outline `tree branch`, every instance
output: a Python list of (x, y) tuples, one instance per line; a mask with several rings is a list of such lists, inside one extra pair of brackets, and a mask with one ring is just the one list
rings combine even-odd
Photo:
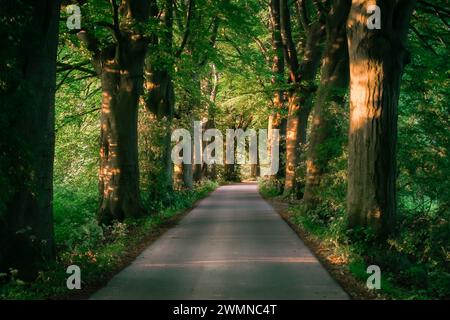
[(450, 10), (436, 4), (434, 4), (424, 0), (419, 0), (418, 3), (423, 6), (427, 7), (431, 7), (432, 8), (437, 12), (443, 13), (444, 14), (448, 16), (446, 17), (450, 17)]
[(434, 55), (438, 56), (437, 52), (434, 49), (428, 42), (420, 32), (412, 25), (410, 27), (412, 31), (416, 34), (419, 40), (423, 43), (425, 47), (431, 51)]
[(85, 67), (85, 66), (90, 64), (89, 60), (75, 65), (71, 65), (66, 63), (61, 62), (57, 62), (57, 72), (61, 72), (69, 70), (70, 71), (75, 71), (75, 70), (79, 71), (95, 76), (97, 76), (97, 73), (95, 71)]
[(120, 25), (119, 18), (119, 6), (116, 2), (116, 0), (110, 0), (113, 12), (113, 31), (117, 42), (120, 43), (121, 41)]
[(55, 133), (56, 132), (66, 125), (73, 121), (75, 119), (95, 112), (101, 110), (101, 107), (95, 107), (95, 108), (79, 113), (70, 115), (64, 118), (64, 120), (62, 124), (55, 129)]
[(292, 82), (296, 83), (300, 82), (299, 65), (297, 54), (297, 51), (292, 38), (290, 15), (290, 12), (287, 0), (280, 0), (280, 14), (281, 30), (285, 51), (285, 59), (287, 63), (289, 68), (290, 78)]
[(297, 0), (296, 3), (297, 15), (297, 19), (300, 27), (300, 24), (306, 32), (310, 23), (306, 11), (306, 1), (304, 0)]
[(188, 11), (186, 19), (186, 25), (182, 41), (180, 46), (176, 52), (175, 55), (176, 58), (180, 57), (180, 56), (184, 49), (187, 43), (190, 33), (190, 26), (192, 18), (192, 15), (195, 4), (194, 0), (190, 0), (189, 3), (188, 7)]

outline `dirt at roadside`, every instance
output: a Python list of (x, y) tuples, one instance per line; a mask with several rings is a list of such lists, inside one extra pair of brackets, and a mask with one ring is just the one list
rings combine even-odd
[(280, 215), (298, 235), (309, 248), (331, 275), (351, 297), (352, 299), (361, 300), (367, 300), (380, 299), (384, 300), (389, 298), (368, 289), (363, 282), (355, 278), (348, 269), (346, 264), (336, 257), (330, 245), (325, 244), (316, 237), (309, 233), (300, 226), (291, 221), (292, 214), (288, 211), (289, 203), (284, 200), (273, 198), (264, 198)]
[[(76, 292), (69, 294), (66, 296), (59, 296), (53, 297), (50, 299), (61, 300), (87, 300), (94, 293), (106, 285), (115, 275), (128, 266), (148, 247), (167, 231), (176, 225), (190, 212), (194, 209), (203, 198), (196, 201), (191, 207), (186, 209), (163, 221), (159, 226), (152, 230), (136, 245), (127, 249), (123, 254), (120, 263), (110, 270), (110, 272), (96, 282), (91, 282), (82, 287), (82, 289)], [(133, 229), (129, 231), (131, 235), (134, 231)]]

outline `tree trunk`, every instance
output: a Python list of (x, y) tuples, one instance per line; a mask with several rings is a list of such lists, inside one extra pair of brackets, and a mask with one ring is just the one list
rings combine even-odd
[(192, 164), (185, 164), (183, 163), (182, 171), (183, 183), (184, 187), (188, 189), (193, 189), (193, 172), (192, 168), (193, 168)]
[(347, 206), (350, 228), (361, 227), (368, 227), (374, 230), (378, 235), (383, 237), (393, 231), (396, 208), (396, 154), (397, 132), (397, 110), (402, 72), (409, 57), (405, 47), (410, 19), (415, 1), (406, 0), (390, 1), (376, 1), (381, 10), (381, 30), (367, 28), (367, 8), (374, 1), (364, 0), (354, 0), (351, 9), (347, 23), (347, 30), (350, 70), (350, 114)]
[(194, 181), (193, 177), (194, 173), (193, 171), (194, 165), (194, 155), (195, 151), (194, 146), (194, 120), (191, 119), (191, 116), (189, 116), (189, 129), (191, 137), (191, 163), (184, 163), (183, 161), (182, 167), (182, 171), (183, 187), (190, 190), (193, 189), (194, 185)]
[(121, 64), (116, 60), (103, 60), (101, 79), (103, 101), (101, 115), (101, 138), (99, 188), (100, 198), (99, 219), (102, 223), (109, 224), (114, 220), (122, 221), (128, 217), (139, 217), (144, 213), (140, 202), (137, 133), (138, 100), (142, 85), (142, 74), (145, 52), (142, 47), (134, 53), (133, 48), (136, 44), (130, 44), (128, 48), (122, 48), (124, 55), (131, 59), (132, 64), (128, 65)]
[(279, 88), (285, 84), (284, 75), (284, 66), (283, 45), (281, 32), (280, 15), (280, 0), (271, 0), (270, 8), (272, 43), (272, 49), (274, 53), (272, 64), (272, 85), (278, 89), (274, 91), (273, 104), (273, 111), (270, 117), (268, 131), (269, 129), (269, 146), (271, 142), (272, 129), (276, 129), (280, 130), (280, 140), (279, 151), (280, 159), (279, 170), (272, 178), (284, 179), (285, 173), (285, 166), (284, 168), (286, 152), (285, 148), (286, 126), (286, 113), (284, 99), (284, 90)]
[[(8, 187), (10, 191), (2, 190), (6, 196), (5, 208), (0, 208), (0, 272), (8, 272), (9, 268), (17, 269), (19, 279), (30, 280), (36, 277), (39, 269), (46, 262), (55, 259), (52, 204), (53, 182), (55, 85), (56, 81), (56, 57), (58, 38), (59, 2), (51, 0), (27, 1), (4, 6), (0, 15), (11, 22), (14, 17), (25, 24), (16, 26), (15, 32), (22, 31), (10, 36), (11, 44), (2, 54), (11, 64), (7, 66), (11, 73), (1, 75), (6, 81), (0, 89), (1, 94), (6, 93), (2, 100), (2, 110), (12, 110), (6, 114), (8, 129), (7, 133), (15, 134), (13, 139), (0, 142), (0, 152), (3, 156), (5, 150), (9, 161), (4, 175), (11, 178)], [(18, 34), (22, 35), (20, 39), (16, 38)], [(25, 12), (27, 16), (20, 18)], [(10, 145), (11, 141), (17, 142)]]
[[(196, 157), (196, 152), (193, 153), (195, 162), (194, 167), (193, 178), (195, 182), (200, 182), (203, 178), (204, 171), (203, 168), (204, 165), (203, 160), (203, 151), (206, 144), (204, 141), (201, 140), (198, 142), (200, 147), (198, 151), (199, 155), (198, 160)], [(206, 122), (201, 121), (201, 125), (200, 129), (201, 133), (200, 140), (203, 135), (205, 128)], [(197, 162), (201, 162), (202, 163), (197, 163)], [(194, 148), (196, 148), (195, 145)]]
[(307, 36), (306, 43), (301, 64), (298, 63), (297, 51), (292, 39), (289, 7), (286, 0), (280, 0), (280, 9), (282, 37), (285, 44), (285, 59), (288, 63), (289, 68), (291, 88), (288, 92), (288, 114), (286, 130), (286, 168), (284, 194), (287, 195), (298, 192), (296, 169), (299, 163), (299, 159), (301, 146), (306, 142), (307, 119), (311, 108), (313, 92), (312, 86), (320, 61), (322, 50), (322, 41), (325, 35), (325, 29), (321, 17), (311, 26), (306, 30)]
[[(216, 164), (211, 164), (209, 165), (205, 163), (203, 169), (203, 175), (207, 178), (213, 181), (217, 179)], [(211, 118), (206, 121), (205, 126), (205, 131), (209, 129), (214, 129), (215, 127), (215, 122), (214, 118)], [(204, 142), (203, 150), (205, 150), (205, 148), (208, 144), (208, 142)]]
[(163, 141), (161, 141), (162, 153), (161, 159), (162, 171), (163, 176), (161, 180), (166, 182), (166, 186), (170, 191), (173, 187), (173, 164), (171, 158), (171, 125), (173, 120), (175, 100), (174, 88), (170, 74), (166, 71), (156, 70), (149, 64), (146, 68), (146, 96), (145, 103), (148, 110), (155, 114), (158, 120), (162, 120), (165, 119), (167, 123), (166, 127), (167, 133)]
[[(237, 143), (233, 143), (233, 148), (234, 160), (232, 163), (227, 163), (227, 161), (226, 156), (227, 152), (224, 153), (225, 157), (224, 172), (224, 177), (225, 181), (236, 182), (238, 181), (238, 176), (236, 168), (236, 153)], [(225, 141), (225, 151), (228, 148), (227, 143), (232, 143), (231, 141)]]
[[(154, 49), (158, 50), (158, 65), (153, 65), (154, 61), (147, 60), (146, 67), (145, 87), (146, 91), (145, 100), (146, 109), (155, 114), (158, 120), (165, 119), (167, 123), (166, 128), (167, 132), (165, 138), (161, 142), (162, 154), (161, 159), (162, 173), (162, 177), (161, 181), (165, 181), (165, 186), (169, 191), (173, 189), (173, 164), (171, 158), (171, 125), (174, 117), (175, 99), (174, 87), (171, 72), (173, 65), (167, 61), (165, 65), (162, 62), (167, 51), (172, 50), (173, 28), (173, 1), (165, 0), (165, 7), (164, 21), (166, 29), (161, 40), (153, 33), (151, 42)], [(155, 0), (151, 2), (150, 15), (155, 18), (160, 14)]]
[[(215, 129), (216, 124), (215, 119), (216, 100), (217, 96), (219, 79), (219, 74), (216, 67), (214, 63), (211, 66), (211, 72), (210, 77), (206, 79), (205, 83), (205, 92), (209, 93), (208, 116), (205, 125), (205, 131), (209, 129)], [(216, 163), (209, 165), (204, 163), (204, 176), (211, 180), (216, 181), (217, 177)], [(203, 151), (208, 144), (208, 142), (204, 142)]]
[(259, 153), (257, 156), (257, 163), (255, 164), (251, 164), (251, 178), (252, 178), (256, 180), (259, 176), (260, 178), (260, 170)]
[(333, 111), (341, 109), (348, 86), (348, 52), (345, 26), (351, 4), (350, 0), (334, 0), (333, 9), (327, 19), (327, 43), (323, 57), (323, 63), (321, 73), (321, 80), (319, 88), (317, 92), (313, 108), (313, 113), (307, 160), (305, 190), (303, 200), (306, 205), (310, 206), (314, 206), (320, 201), (320, 188), (322, 176), (326, 172), (328, 163), (336, 154), (336, 145), (330, 146), (326, 145), (328, 139), (335, 137), (340, 136), (340, 132), (336, 129), (337, 125), (337, 117), (333, 115)]
[(100, 75), (102, 88), (101, 135), (99, 182), (99, 209), (98, 218), (101, 223), (109, 224), (116, 220), (121, 221), (129, 217), (139, 217), (145, 214), (140, 201), (139, 180), (139, 173), (137, 133), (138, 104), (143, 87), (143, 77), (144, 63), (148, 42), (143, 35), (133, 29), (136, 23), (142, 23), (148, 20), (151, 2), (122, 1), (119, 7), (112, 1), (113, 15), (113, 26), (114, 40), (103, 48), (99, 48), (97, 39), (93, 38), (91, 33), (84, 31), (79, 32), (78, 36), (93, 54), (93, 63), (95, 68)]

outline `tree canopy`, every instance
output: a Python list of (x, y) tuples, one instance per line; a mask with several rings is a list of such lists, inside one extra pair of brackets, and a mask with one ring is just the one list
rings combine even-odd
[[(450, 9), (446, 0), (352, 0), (82, 0), (0, 1), (0, 37), (4, 43), (0, 52), (0, 282), (0, 297), (11, 297), (16, 279), (39, 283), (39, 272), (48, 272), (47, 288), (61, 276), (61, 265), (79, 264), (87, 266), (91, 276), (119, 262), (112, 257), (141, 236), (213, 189), (219, 183), (258, 180), (261, 194), (289, 204), (293, 221), (325, 242), (334, 243), (333, 249), (357, 276), (362, 266), (377, 264), (388, 273), (394, 289), (385, 294), (402, 298), (448, 298), (450, 294), (450, 172), (449, 29)], [(275, 174), (262, 176), (259, 162), (252, 164), (173, 164), (171, 133), (181, 127), (193, 134), (195, 121), (202, 121), (201, 133), (217, 128), (225, 135), (226, 129), (267, 129), (269, 142), (273, 131), (279, 129), (279, 171)], [(374, 3), (380, 8), (380, 29), (369, 28), (367, 22), (375, 14), (367, 8)], [(50, 296), (49, 291), (34, 288), (30, 297)], [(200, 142), (202, 160), (207, 142)]]

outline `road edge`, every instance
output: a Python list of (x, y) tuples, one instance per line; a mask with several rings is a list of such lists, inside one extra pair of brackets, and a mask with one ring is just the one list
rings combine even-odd
[(290, 204), (275, 198), (269, 198), (265, 197), (260, 193), (258, 187), (258, 192), (263, 199), (272, 207), (304, 243), (321, 264), (342, 289), (346, 292), (350, 299), (357, 300), (369, 300), (386, 299), (385, 297), (381, 297), (380, 295), (370, 291), (362, 282), (353, 276), (347, 268), (345, 264), (334, 264), (329, 261), (330, 256), (332, 256), (332, 250), (322, 243), (318, 238), (311, 234), (299, 225), (293, 223), (291, 219), (292, 215), (288, 210)]

